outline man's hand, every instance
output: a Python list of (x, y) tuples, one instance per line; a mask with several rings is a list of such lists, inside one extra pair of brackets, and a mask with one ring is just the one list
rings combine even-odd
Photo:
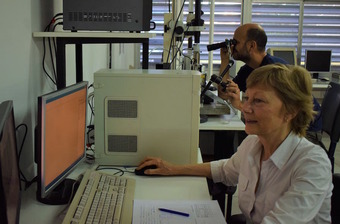
[(227, 86), (225, 90), (226, 91), (223, 91), (223, 87), (219, 85), (218, 88), (218, 96), (223, 99), (229, 102), (233, 105), (233, 107), (239, 110), (243, 109), (242, 108), (242, 103), (240, 99), (240, 91), (237, 84), (231, 80), (229, 79), (226, 80), (230, 82)]

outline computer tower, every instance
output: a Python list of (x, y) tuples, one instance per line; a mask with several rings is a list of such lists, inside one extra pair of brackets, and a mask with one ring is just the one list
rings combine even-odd
[(149, 156), (160, 157), (170, 162), (178, 164), (197, 163), (199, 135), (200, 81), (200, 73), (196, 71), (158, 70), (100, 70), (94, 74), (95, 116), (95, 161), (101, 165), (122, 165), (137, 166), (144, 157)]
[(75, 31), (80, 30), (103, 31), (150, 31), (150, 24), (152, 17), (152, 0), (126, 0), (122, 1), (118, 0), (63, 0), (63, 29)]

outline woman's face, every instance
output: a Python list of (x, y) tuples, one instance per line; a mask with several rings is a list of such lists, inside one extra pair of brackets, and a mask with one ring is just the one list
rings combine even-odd
[(245, 122), (245, 130), (247, 134), (254, 134), (260, 136), (274, 136), (276, 132), (276, 134), (285, 134), (290, 131), (288, 125), (287, 119), (285, 118), (285, 114), (283, 104), (279, 97), (277, 95), (273, 88), (260, 85), (255, 86), (247, 89), (245, 95), (246, 95), (242, 110), (244, 114)]

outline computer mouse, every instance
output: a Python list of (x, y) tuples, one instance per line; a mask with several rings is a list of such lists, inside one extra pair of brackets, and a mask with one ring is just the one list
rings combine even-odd
[(137, 170), (136, 168), (135, 170), (135, 174), (138, 175), (147, 175), (149, 174), (145, 174), (144, 171), (148, 169), (155, 169), (158, 167), (155, 165), (149, 165), (151, 166), (146, 166), (141, 169)]

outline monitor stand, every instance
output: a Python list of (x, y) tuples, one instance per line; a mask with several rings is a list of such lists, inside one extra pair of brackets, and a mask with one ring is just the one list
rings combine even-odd
[(40, 197), (40, 192), (37, 191), (37, 200), (42, 203), (50, 205), (59, 205), (68, 204), (73, 198), (79, 186), (79, 181), (78, 181), (71, 179), (64, 179), (47, 197), (43, 198)]
[(312, 78), (314, 79), (318, 79), (319, 77), (319, 73), (312, 73)]

